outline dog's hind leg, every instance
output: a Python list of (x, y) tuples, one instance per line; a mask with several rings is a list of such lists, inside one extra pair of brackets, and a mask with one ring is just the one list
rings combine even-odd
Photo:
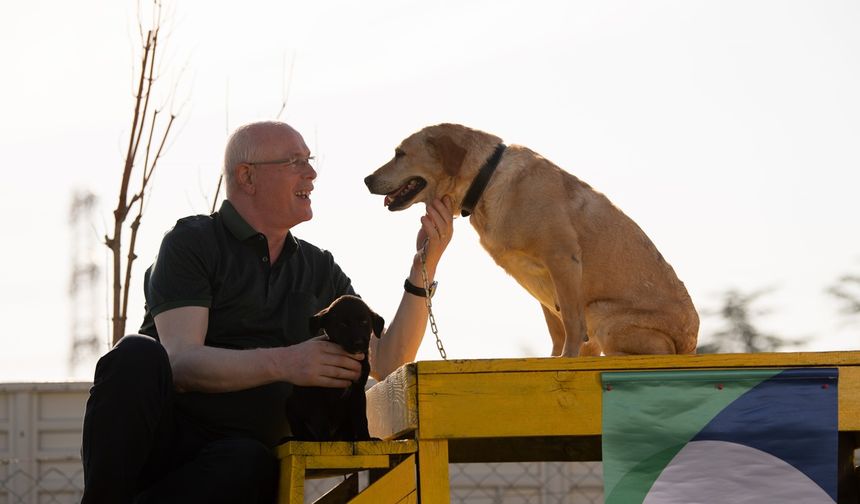
[(604, 345), (604, 351), (607, 356), (634, 355), (668, 355), (677, 353), (675, 342), (670, 336), (659, 330), (637, 326), (630, 325), (610, 333)]

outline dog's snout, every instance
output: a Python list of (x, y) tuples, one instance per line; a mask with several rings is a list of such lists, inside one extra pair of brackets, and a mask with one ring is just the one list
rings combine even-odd
[(374, 177), (373, 175), (368, 175), (370, 176), (365, 177), (364, 182), (368, 189), (372, 191), (372, 188)]

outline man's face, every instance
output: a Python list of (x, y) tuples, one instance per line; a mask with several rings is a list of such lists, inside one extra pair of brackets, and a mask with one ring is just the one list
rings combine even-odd
[[(313, 215), (310, 196), (317, 173), (308, 161), (310, 152), (300, 134), (293, 130), (278, 130), (269, 135), (264, 144), (265, 159), (256, 160), (254, 167), (257, 192), (255, 201), (260, 211), (273, 226), (291, 228), (300, 223), (311, 219)], [(264, 163), (273, 160), (286, 160), (282, 163)]]

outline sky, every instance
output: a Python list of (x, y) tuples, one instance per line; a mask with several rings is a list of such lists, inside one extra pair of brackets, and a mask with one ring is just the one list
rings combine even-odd
[[(293, 229), (296, 235), (332, 252), (361, 295), (386, 319), (393, 317), (412, 258), (422, 205), (392, 214), (363, 185), (362, 179), (388, 160), (401, 140), (426, 125), (457, 122), (498, 135), (507, 143), (526, 145), (606, 195), (646, 232), (686, 285), (702, 317), (701, 342), (722, 326), (713, 313), (729, 288), (749, 293), (768, 288), (756, 306), (767, 312), (755, 321), (765, 331), (805, 342), (792, 350), (823, 351), (860, 349), (860, 322), (839, 315), (839, 303), (824, 291), (842, 274), (860, 272), (860, 197), (860, 8), (858, 1), (666, 1), (316, 1), (250, 0), (241, 2), (169, 2), (157, 103), (178, 114), (176, 127), (155, 176), (141, 228), (131, 295), (128, 332), (134, 332), (143, 316), (142, 277), (164, 234), (180, 216), (210, 212), (228, 131), (243, 123), (279, 116), (300, 130), (321, 163), (313, 199), (315, 217)], [(0, 23), (0, 152), (8, 167), (0, 191), (0, 223), (4, 229), (0, 258), (0, 381), (91, 380), (95, 355), (71, 368), (72, 313), (97, 317), (107, 351), (107, 250), (100, 242), (111, 227), (133, 106), (132, 93), (139, 47), (137, 3), (123, 0), (31, 1), (6, 5)], [(467, 219), (459, 218), (450, 247), (438, 269), (434, 312), (449, 359), (548, 356), (552, 345), (538, 304), (483, 251)], [(90, 251), (103, 273), (93, 301), (73, 308), (68, 291), (74, 246)], [(69, 210), (75, 191), (91, 191), (99, 202), (76, 232), (69, 224)], [(429, 331), (418, 353), (419, 361), (440, 358)]]

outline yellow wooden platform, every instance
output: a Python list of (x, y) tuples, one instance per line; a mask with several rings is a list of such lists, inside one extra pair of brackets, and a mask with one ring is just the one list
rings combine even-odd
[(417, 502), (417, 490), (415, 456), (416, 442), (412, 440), (396, 440), (390, 441), (332, 442), (315, 442), (291, 441), (278, 446), (277, 453), (281, 467), (278, 502), (284, 504), (302, 504), (304, 500), (304, 483), (306, 479), (352, 474), (364, 470), (377, 470), (374, 483), (359, 495), (357, 478), (347, 479), (323, 498), (322, 502), (351, 502), (358, 504), (412, 503)]
[(613, 371), (770, 368), (839, 367), (840, 493), (843, 481), (854, 480), (853, 454), (860, 430), (860, 352), (822, 352), (816, 353), (721, 354), (676, 356), (648, 356), (429, 361), (405, 365), (368, 392), (368, 413), (371, 435), (384, 439), (408, 438), (417, 441), (418, 499), (423, 504), (449, 503), (448, 462), (600, 460), (602, 394), (600, 374)]

